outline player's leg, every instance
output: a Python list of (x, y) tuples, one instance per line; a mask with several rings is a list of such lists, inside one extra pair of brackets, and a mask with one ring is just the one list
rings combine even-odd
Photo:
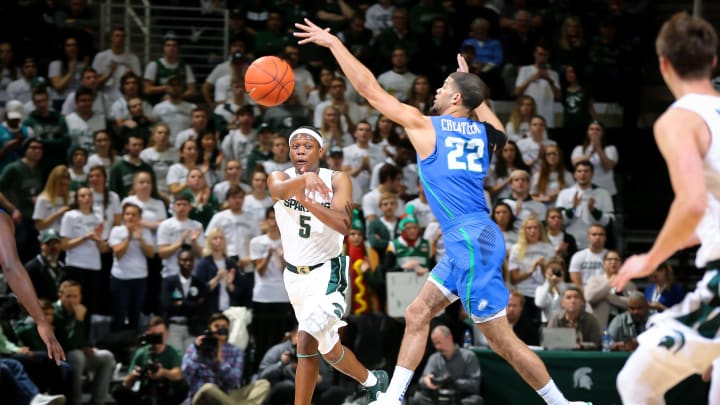
[[(430, 321), (434, 315), (449, 305), (451, 301), (447, 296), (452, 294), (434, 281), (428, 280), (422, 288), (419, 294), (408, 307), (405, 312), (405, 319), (406, 325), (395, 369), (389, 386), (385, 394), (381, 395), (381, 399), (376, 403), (380, 404), (400, 404), (403, 400), (406, 391), (415, 371), (423, 357), (428, 339)], [(442, 264), (438, 264), (437, 269)]]
[(331, 350), (322, 356), (332, 367), (357, 381), (368, 392), (367, 397), (368, 402), (376, 399), (377, 394), (387, 388), (389, 380), (387, 373), (383, 370), (370, 371), (363, 365), (360, 362), (352, 351), (348, 348), (342, 345), (338, 338)]
[(533, 352), (515, 335), (505, 315), (509, 294), (505, 287), (501, 269), (505, 256), (504, 244), (502, 234), (495, 224), (478, 223), (464, 227), (460, 233), (465, 238), (467, 246), (472, 246), (468, 253), (455, 260), (458, 267), (462, 266), (472, 270), (462, 272), (458, 280), (457, 289), (466, 311), (478, 325), (485, 336), (491, 349), (511, 364), (518, 373), (549, 405), (568, 405), (567, 400), (552, 381), (545, 366), (538, 356)]
[(319, 373), (319, 364), (318, 341), (306, 331), (298, 330), (298, 340), (297, 349), (298, 363), (295, 375), (295, 405), (307, 405), (311, 403), (312, 397)]
[(486, 322), (478, 323), (478, 326), (486, 338), (491, 349), (512, 365), (518, 373), (533, 389), (537, 390), (541, 388), (550, 381), (550, 376), (542, 360), (519, 339), (511, 328), (506, 316), (502, 316)]
[(668, 390), (692, 374), (701, 373), (707, 369), (718, 355), (718, 342), (702, 337), (689, 328), (685, 328), (674, 322), (662, 322), (649, 329), (638, 338), (640, 344), (636, 350), (626, 362), (617, 378), (617, 387), (623, 403), (627, 405), (637, 405), (644, 404), (653, 405), (665, 404), (664, 397)]
[(720, 359), (716, 359), (713, 363), (712, 367), (708, 370), (709, 374), (710, 382), (710, 388), (708, 398), (708, 405), (720, 405)]

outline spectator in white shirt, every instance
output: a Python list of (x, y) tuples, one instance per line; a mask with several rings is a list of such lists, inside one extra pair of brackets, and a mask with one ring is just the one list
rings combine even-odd
[(176, 196), (173, 205), (173, 211), (175, 216), (162, 221), (157, 231), (157, 246), (158, 254), (163, 260), (162, 278), (166, 278), (179, 273), (178, 258), (178, 253), (184, 245), (189, 245), (197, 259), (201, 255), (204, 242), (202, 223), (189, 218), (189, 214), (191, 209), (191, 204), (189, 195), (183, 193)]
[(174, 144), (177, 149), (186, 141), (190, 139), (195, 140), (199, 143), (200, 136), (207, 131), (209, 121), (207, 112), (204, 108), (196, 107), (191, 112), (191, 116), (190, 127), (180, 132), (176, 135)]
[(571, 157), (573, 164), (586, 160), (591, 162), (594, 168), (593, 183), (606, 190), (613, 197), (617, 192), (614, 177), (614, 173), (613, 169), (617, 165), (619, 158), (616, 147), (612, 145), (607, 145), (604, 128), (599, 121), (593, 121), (588, 126), (586, 139), (583, 144), (575, 147), (572, 152)]
[(593, 165), (588, 161), (580, 161), (575, 166), (574, 176), (576, 184), (561, 191), (556, 202), (556, 206), (562, 209), (566, 220), (566, 231), (575, 237), (579, 250), (588, 246), (587, 233), (588, 225), (599, 224), (606, 228), (614, 219), (614, 208), (612, 200), (608, 192), (592, 183), (593, 173)]
[(145, 116), (152, 117), (152, 105), (147, 101), (140, 97), (140, 77), (132, 71), (128, 71), (120, 77), (120, 83), (119, 87), (122, 95), (113, 102), (110, 108), (109, 117), (114, 120), (116, 126), (121, 127), (126, 121), (133, 118), (129, 107), (130, 101), (134, 98), (140, 98), (142, 102), (142, 108)]
[(150, 173), (141, 171), (134, 174), (131, 188), (131, 192), (129, 196), (123, 199), (121, 205), (123, 206), (127, 203), (131, 203), (137, 205), (142, 209), (141, 218), (141, 223), (143, 227), (151, 231), (155, 235), (158, 228), (162, 221), (167, 219), (168, 215), (166, 207), (164, 202), (158, 199), (152, 198), (152, 177)]
[(169, 142), (170, 136), (170, 127), (166, 124), (161, 122), (154, 125), (150, 141), (150, 146), (142, 151), (139, 156), (142, 160), (150, 165), (154, 171), (159, 195), (169, 199), (169, 190), (167, 181), (167, 177), (170, 167), (179, 161), (179, 157), (178, 150), (171, 146)]
[(222, 228), (227, 242), (227, 256), (238, 265), (239, 268), (244, 268), (250, 264), (249, 244), (251, 239), (260, 234), (259, 224), (250, 213), (243, 211), (243, 205), (245, 197), (245, 191), (237, 185), (232, 185), (227, 192), (227, 204), (228, 208), (215, 214), (210, 221), (206, 229), (206, 237), (208, 237), (210, 231), (216, 228)]
[(191, 113), (197, 106), (182, 99), (182, 85), (178, 76), (171, 76), (167, 81), (164, 87), (167, 87), (167, 98), (157, 104), (153, 107), (152, 114), (158, 121), (164, 122), (170, 127), (170, 144), (175, 146), (175, 137), (182, 131), (190, 127), (191, 119)]
[[(121, 330), (125, 329), (136, 330), (140, 329), (140, 314), (143, 308), (146, 292), (148, 271), (147, 258), (153, 257), (155, 253), (155, 243), (152, 233), (141, 225), (142, 208), (132, 203), (126, 203), (122, 209), (123, 225), (113, 227), (110, 233), (108, 242), (113, 252), (113, 263), (111, 271), (110, 287), (113, 303), (113, 330)], [(125, 324), (126, 318), (129, 322)]]
[(87, 87), (80, 87), (74, 94), (76, 110), (65, 117), (72, 145), (78, 145), (90, 152), (94, 152), (94, 144), (93, 137), (96, 131), (106, 130), (106, 119), (104, 114), (95, 112), (93, 106), (94, 91)]
[(550, 55), (548, 48), (542, 44), (537, 44), (534, 53), (534, 64), (523, 66), (519, 69), (515, 84), (515, 95), (527, 95), (533, 97), (537, 106), (537, 112), (546, 119), (547, 127), (554, 128), (554, 100), (560, 98), (560, 85), (558, 73), (548, 67), (547, 63)]
[(536, 115), (531, 118), (528, 137), (521, 139), (516, 143), (521, 153), (525, 163), (530, 169), (532, 174), (539, 172), (541, 162), (545, 156), (545, 147), (556, 144), (556, 142), (548, 139), (544, 139), (545, 127), (545, 120), (542, 116)]
[(402, 102), (407, 102), (416, 75), (408, 70), (408, 53), (406, 49), (401, 47), (396, 47), (392, 52), (391, 61), (392, 69), (383, 73), (378, 76), (377, 81), (386, 91)]
[(535, 216), (539, 218), (544, 218), (546, 213), (546, 208), (543, 203), (533, 200), (529, 192), (530, 188), (529, 184), (530, 178), (528, 172), (521, 170), (514, 170), (510, 175), (510, 181), (511, 195), (501, 201), (509, 205), (518, 221), (522, 221), (531, 216)]
[(137, 56), (125, 48), (126, 34), (124, 27), (116, 27), (111, 30), (110, 37), (110, 48), (97, 53), (93, 60), (92, 66), (100, 76), (98, 78), (98, 83), (99, 91), (104, 94), (110, 103), (122, 98), (120, 90), (120, 79), (128, 72), (132, 72), (137, 75), (141, 75), (141, 69), (139, 60)]
[(230, 188), (234, 186), (238, 186), (246, 193), (250, 193), (252, 190), (250, 186), (242, 182), (243, 176), (243, 170), (239, 161), (235, 160), (230, 160), (226, 162), (224, 172), (224, 180), (216, 184), (213, 188), (213, 193), (221, 207), (224, 206), (227, 200), (227, 195)]
[(107, 243), (102, 237), (104, 225), (102, 219), (93, 212), (93, 197), (91, 188), (82, 187), (76, 191), (75, 200), (70, 211), (66, 212), (62, 218), (60, 232), (62, 250), (66, 252), (65, 267), (67, 278), (78, 281), (82, 286), (84, 293), (84, 301), (90, 314), (97, 314), (99, 306), (99, 292), (101, 288), (101, 271), (102, 267), (100, 254), (109, 250)]
[(569, 270), (571, 282), (577, 286), (584, 286), (591, 277), (598, 275), (602, 275), (604, 271), (604, 261), (607, 251), (605, 248), (606, 236), (606, 230), (602, 225), (594, 224), (587, 229), (587, 238), (590, 244), (587, 248), (580, 250), (572, 256), (570, 263)]

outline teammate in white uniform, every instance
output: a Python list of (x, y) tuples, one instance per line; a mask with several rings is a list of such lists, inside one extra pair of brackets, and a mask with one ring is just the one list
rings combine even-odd
[(375, 398), (376, 394), (387, 387), (388, 375), (383, 370), (370, 372), (361, 364), (350, 350), (340, 344), (338, 329), (347, 324), (341, 319), (346, 310), (345, 294), (348, 286), (348, 264), (342, 248), (343, 237), (349, 230), (352, 217), (352, 189), (350, 179), (346, 173), (319, 168), (319, 160), (323, 152), (323, 141), (319, 131), (311, 127), (300, 127), (289, 136), (290, 158), (294, 166), (283, 172), (273, 172), (268, 179), (268, 188), (273, 199), (276, 218), (280, 231), (286, 267), (284, 274), (284, 283), (297, 318), (299, 331), (297, 348), (298, 364), (296, 375), (295, 405), (310, 404), (319, 371), (319, 354), (335, 368), (359, 382), (368, 391), (366, 399)]
[(720, 354), (720, 236), (720, 94), (713, 89), (710, 78), (717, 61), (718, 37), (712, 26), (705, 20), (681, 12), (671, 17), (661, 28), (656, 44), (662, 76), (677, 101), (659, 118), (654, 127), (656, 141), (668, 167), (675, 196), (665, 223), (650, 251), (646, 254), (631, 257), (626, 261), (612, 285), (621, 290), (631, 278), (645, 277), (675, 252), (685, 247), (700, 244), (696, 259), (696, 267), (706, 269), (703, 279), (698, 283), (695, 291), (688, 294), (682, 302), (652, 317), (648, 323), (651, 327), (638, 337), (639, 347), (628, 360), (617, 378), (618, 389), (624, 405), (645, 405), (664, 404), (664, 394), (672, 387), (692, 374), (703, 373)]

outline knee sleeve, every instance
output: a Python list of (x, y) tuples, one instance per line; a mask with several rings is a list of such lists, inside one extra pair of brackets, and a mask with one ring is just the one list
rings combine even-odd
[(321, 354), (325, 354), (331, 349), (339, 339), (337, 332), (339, 328), (347, 324), (339, 318), (342, 316), (342, 308), (336, 306), (330, 302), (317, 305), (307, 305), (308, 311), (304, 311), (302, 318), (299, 323), (299, 329), (308, 333), (314, 337), (318, 342), (318, 348)]

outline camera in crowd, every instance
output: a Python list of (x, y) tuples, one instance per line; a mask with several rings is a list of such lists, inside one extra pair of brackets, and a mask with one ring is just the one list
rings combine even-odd
[(163, 335), (159, 333), (151, 334), (153, 333), (147, 333), (142, 335), (141, 335), (138, 340), (138, 344), (142, 346), (143, 345), (153, 345), (162, 344), (163, 342)]
[(552, 270), (552, 274), (558, 277), (562, 277), (562, 270), (558, 268), (556, 268)]
[(210, 357), (214, 357), (217, 351), (218, 347), (218, 339), (214, 332), (208, 329), (206, 329), (203, 334), (200, 344), (198, 348), (198, 353), (202, 356)]
[(215, 356), (218, 349), (218, 336), (226, 336), (229, 334), (229, 330), (226, 328), (219, 328), (214, 332), (209, 329), (205, 329), (199, 348), (198, 346), (198, 351), (201, 356), (211, 357)]
[(141, 376), (145, 377), (149, 374), (156, 374), (160, 367), (160, 363), (157, 362), (151, 359), (148, 359), (146, 363), (142, 366), (141, 375)]
[(456, 390), (451, 386), (453, 385), (452, 380), (449, 375), (445, 375), (441, 376), (433, 376), (431, 380), (433, 384), (438, 386), (437, 395), (437, 404), (442, 405), (453, 405), (460, 404), (460, 399)]

